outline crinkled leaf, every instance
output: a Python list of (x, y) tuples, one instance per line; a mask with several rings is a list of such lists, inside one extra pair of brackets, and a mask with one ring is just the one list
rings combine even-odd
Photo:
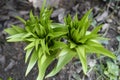
[(41, 39), (40, 42), (43, 52), (47, 51), (46, 50), (46, 48), (45, 39)]

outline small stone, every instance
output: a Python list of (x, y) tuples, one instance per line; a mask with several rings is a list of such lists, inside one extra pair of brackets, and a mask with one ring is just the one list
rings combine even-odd
[(108, 19), (106, 20), (108, 23), (112, 23), (113, 22), (112, 19)]
[(72, 9), (77, 12), (79, 7), (79, 4), (75, 5)]
[(81, 66), (80, 68), (79, 66), (76, 71), (78, 73), (80, 73), (82, 70)]
[(118, 16), (120, 19), (120, 11), (119, 9)]
[(3, 67), (6, 61), (5, 56), (0, 55), (0, 62), (2, 65)]
[(60, 13), (64, 13), (65, 11), (65, 9), (61, 8), (58, 9), (53, 11), (52, 15), (51, 16), (52, 18), (57, 17)]
[(94, 67), (96, 63), (96, 60), (90, 60), (88, 64), (90, 67)]
[(106, 23), (102, 26), (102, 32), (105, 32), (110, 26), (110, 24)]
[(8, 65), (4, 70), (4, 71), (8, 71), (8, 70), (12, 69), (15, 64), (15, 62), (12, 58), (11, 61)]
[[(54, 7), (58, 7), (59, 3), (59, 0), (46, 0), (46, 6)], [(34, 7), (37, 8), (41, 8), (44, 1), (45, 0), (29, 0), (29, 2), (32, 2)]]
[(60, 23), (64, 23), (64, 15), (65, 15), (63, 11), (62, 14), (61, 12), (58, 16), (58, 19)]
[(120, 33), (120, 26), (117, 27), (117, 32)]
[(12, 17), (20, 16), (20, 14), (18, 12), (14, 11), (9, 11), (8, 14), (11, 18)]
[(97, 16), (96, 19), (98, 22), (101, 21), (105, 20), (106, 19), (108, 15), (108, 11), (104, 11), (102, 15)]
[(67, 10), (71, 9), (71, 7), (72, 9), (74, 5), (76, 0), (59, 0), (59, 7), (63, 8)]
[(29, 11), (19, 11), (20, 16), (21, 15), (24, 15), (29, 14)]
[(101, 9), (97, 6), (95, 6), (93, 10), (94, 11), (94, 15), (98, 14), (98, 13), (100, 10)]

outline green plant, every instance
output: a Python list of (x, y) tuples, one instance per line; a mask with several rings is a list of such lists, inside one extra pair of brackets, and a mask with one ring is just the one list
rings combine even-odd
[(104, 74), (110, 79), (108, 80), (118, 80), (119, 72), (119, 66), (116, 64), (110, 61), (107, 61), (107, 67), (105, 71), (104, 70)]
[[(66, 34), (66, 32), (65, 27), (64, 29), (64, 31), (62, 27), (64, 27), (63, 24), (62, 26), (58, 24), (52, 23), (52, 21), (50, 19), (51, 11), (53, 10), (49, 10), (46, 8), (42, 8), (41, 12), (40, 13), (40, 17), (36, 16), (35, 15), (34, 17), (32, 12), (30, 12), (30, 19), (29, 19), (26, 21), (23, 19), (19, 17), (16, 18), (20, 19), (25, 25), (25, 28), (22, 28), (18, 26), (12, 25), (12, 27), (5, 30), (5, 31), (11, 35), (11, 36), (7, 38), (8, 40), (6, 41), (10, 42), (14, 42), (23, 41), (27, 43), (28, 44), (25, 48), (24, 50), (26, 51), (25, 62), (25, 63), (27, 62), (29, 57), (30, 57), (30, 59), (27, 70), (26, 71), (26, 77), (27, 75), (37, 62), (38, 66), (39, 72), (37, 80), (42, 80), (44, 76), (46, 69), (49, 65), (56, 57), (58, 55), (57, 50), (57, 47), (58, 47), (59, 48), (63, 47), (61, 45), (61, 43), (64, 47), (66, 45), (58, 40), (60, 36)], [(55, 26), (54, 28), (54, 25), (58, 25), (57, 27)], [(56, 48), (56, 44), (57, 46)], [(61, 30), (63, 31), (60, 31)]]
[[(43, 6), (40, 13), (40, 17), (36, 16), (35, 17), (31, 11), (30, 14), (30, 19), (29, 19), (26, 21), (23, 19), (19, 17), (17, 18), (19, 19), (24, 23), (25, 27), (23, 28), (22, 28), (18, 26), (12, 25), (12, 27), (4, 30), (10, 35), (7, 39), (8, 42), (14, 42), (23, 41), (27, 43), (28, 44), (25, 48), (24, 50), (26, 51), (25, 62), (27, 62), (29, 58), (31, 58), (30, 59), (26, 73), (26, 75), (29, 73), (36, 63), (38, 64), (39, 73), (37, 79), (38, 80), (43, 80), (44, 78), (47, 67), (50, 65), (53, 60), (58, 59), (58, 61), (56, 65), (52, 71), (46, 76), (46, 78), (49, 77), (53, 76), (60, 71), (62, 67), (68, 63), (73, 57), (77, 57), (78, 56), (82, 64), (84, 73), (86, 74), (87, 70), (87, 61), (86, 57), (87, 53), (96, 53), (99, 55), (100, 53), (104, 55), (112, 58), (115, 59), (115, 56), (109, 51), (105, 49), (104, 48), (98, 41), (99, 39), (103, 39), (97, 33), (101, 27), (101, 25), (97, 27), (92, 31), (88, 31), (88, 29), (92, 21), (89, 17), (89, 15), (91, 12), (91, 10), (88, 11), (81, 20), (78, 20), (77, 14), (74, 19), (73, 21), (70, 15), (66, 18), (65, 19), (65, 24), (55, 23), (54, 24), (50, 18), (52, 10), (47, 9), (49, 8), (44, 8), (44, 6)], [(63, 38), (68, 41), (66, 42), (61, 42), (62, 37)]]
[(13, 78), (12, 77), (8, 77), (7, 80), (13, 80)]
[(84, 73), (86, 74), (87, 70), (87, 56), (86, 58), (87, 53), (96, 53), (98, 55), (102, 54), (109, 57), (114, 58), (116, 57), (109, 51), (104, 48), (98, 41), (98, 40), (103, 39), (99, 34), (97, 34), (99, 30), (102, 26), (102, 25), (97, 26), (94, 30), (90, 31), (88, 31), (88, 27), (89, 28), (92, 21), (93, 20), (89, 19), (89, 15), (91, 12), (91, 10), (89, 10), (83, 17), (81, 20), (78, 20), (77, 14), (74, 19), (73, 21), (70, 15), (66, 18), (65, 19), (65, 24), (67, 25), (68, 29), (68, 33), (66, 35), (66, 39), (68, 40), (67, 44), (68, 46), (63, 49), (62, 49), (60, 54), (62, 54), (59, 57), (57, 66), (54, 68), (52, 72), (48, 75), (49, 77), (54, 75), (66, 64), (74, 57), (77, 56), (79, 56), (80, 61), (81, 61)]

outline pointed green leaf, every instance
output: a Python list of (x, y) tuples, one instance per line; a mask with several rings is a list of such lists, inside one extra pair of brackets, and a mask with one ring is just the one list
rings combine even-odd
[(102, 26), (103, 25), (98, 25), (100, 26), (94, 27), (96, 28), (92, 30), (91, 34), (97, 34), (97, 33), (100, 29)]
[(35, 41), (35, 49), (38, 50), (38, 48), (40, 41), (41, 40), (37, 39)]
[[(62, 56), (61, 55), (58, 59), (58, 62), (54, 69), (45, 77), (49, 77), (53, 76), (59, 72), (63, 67), (64, 66), (76, 55), (75, 52), (71, 51), (67, 49), (66, 50), (62, 49), (65, 51), (61, 51), (60, 54), (65, 54)], [(62, 52), (63, 53), (61, 53), (61, 52)], [(64, 53), (64, 52), (65, 52), (66, 53)]]
[(68, 25), (70, 25), (72, 19), (69, 13), (68, 16), (64, 18), (65, 23)]
[(7, 39), (14, 38), (20, 38), (26, 34), (24, 33), (21, 33), (17, 34), (7, 37)]
[(81, 37), (81, 34), (79, 34), (79, 29), (76, 29), (73, 34), (73, 35), (75, 39), (77, 43)]
[(91, 8), (89, 11), (87, 11), (80, 21), (81, 26), (82, 25), (83, 25), (87, 24), (85, 23), (88, 22), (89, 16), (92, 10)]
[(23, 39), (17, 38), (11, 38), (6, 41), (8, 42), (16, 42), (25, 41)]
[(68, 32), (68, 30), (67, 26), (66, 26), (62, 24), (61, 26), (57, 25), (59, 26), (55, 25), (56, 27), (53, 28), (53, 32)]
[(86, 75), (87, 71), (87, 63), (86, 56), (85, 47), (83, 46), (78, 46), (76, 49), (77, 53), (79, 56), (79, 58), (82, 64), (83, 70), (83, 71)]
[[(74, 22), (79, 22), (78, 21), (78, 15), (77, 13), (74, 17)], [(75, 23), (75, 24), (76, 24), (77, 23)]]
[[(36, 40), (35, 38), (29, 38), (24, 40), (32, 42)], [(23, 35), (23, 37), (24, 37), (24, 36)]]
[(86, 48), (90, 50), (89, 51), (97, 53), (102, 54), (111, 58), (116, 59), (116, 56), (111, 52), (104, 48), (100, 43), (93, 41), (88, 41), (90, 42), (86, 43)]
[(67, 53), (71, 51), (72, 52), (68, 47), (66, 47), (62, 49), (59, 53), (58, 58), (66, 55), (67, 54), (69, 54)]
[(21, 34), (17, 34), (7, 37), (8, 40), (6, 41), (10, 42), (14, 42), (23, 41), (23, 39), (21, 37), (25, 35), (25, 33), (19, 33)]
[(61, 36), (66, 34), (68, 32), (64, 32), (60, 31), (62, 32), (58, 31), (60, 32), (52, 32), (47, 35), (53, 38), (51, 39), (56, 38), (57, 38)]
[(55, 28), (65, 28), (65, 25), (63, 24), (57, 23), (53, 23), (50, 25), (51, 27), (52, 28), (54, 29)]
[(64, 43), (65, 42), (55, 41), (53, 45), (53, 46), (50, 47), (51, 50), (54, 50), (66, 47), (68, 46)]
[(45, 1), (43, 2), (41, 10), (40, 15), (41, 16), (45, 9), (46, 1), (47, 0), (43, 0)]
[(24, 33), (26, 31), (24, 29), (18, 26), (12, 25), (12, 28), (18, 32), (19, 33)]
[(38, 65), (39, 73), (37, 79), (38, 80), (43, 80), (44, 76), (45, 76), (45, 72), (47, 68), (54, 59), (55, 59), (56, 55), (54, 54), (55, 55), (45, 56), (47, 57), (44, 56), (46, 55), (42, 56), (43, 57), (45, 57), (43, 62), (42, 60), (44, 59), (41, 59), (38, 60)]
[(27, 68), (25, 76), (26, 75), (27, 77), (28, 74), (34, 66), (36, 63), (38, 59), (38, 55), (36, 51), (34, 51), (31, 56), (29, 63)]
[(42, 50), (45, 51), (46, 49), (45, 39), (41, 39), (40, 41)]
[(30, 11), (30, 20), (33, 22), (35, 22), (35, 16), (34, 16), (32, 11)]
[(26, 64), (27, 62), (29, 57), (32, 52), (33, 48), (30, 48), (26, 50), (25, 61)]
[(30, 48), (33, 48), (35, 46), (35, 42), (34, 41), (30, 43), (23, 49), (26, 50)]
[(18, 16), (15, 17), (18, 19), (25, 24), (26, 24), (26, 21), (22, 18)]
[(33, 34), (29, 33), (26, 33), (23, 37), (22, 35), (23, 40), (24, 38), (28, 39), (26, 38), (29, 37)]
[(71, 49), (76, 47), (77, 46), (74, 42), (70, 41), (70, 47)]
[(39, 60), (42, 56), (43, 54), (44, 56), (43, 51), (41, 47), (38, 49), (38, 54)]
[(77, 42), (84, 43), (88, 40), (92, 39), (96, 39), (99, 35), (97, 34), (90, 34), (86, 35)]
[(38, 36), (40, 35), (40, 28), (38, 24), (35, 25), (35, 30)]
[(8, 28), (4, 30), (6, 32), (11, 35), (19, 34), (17, 32), (17, 31), (12, 28)]
[(26, 24), (25, 29), (26, 31), (30, 33), (32, 33), (32, 32), (33, 28), (32, 31), (30, 27), (32, 26), (27, 26)]

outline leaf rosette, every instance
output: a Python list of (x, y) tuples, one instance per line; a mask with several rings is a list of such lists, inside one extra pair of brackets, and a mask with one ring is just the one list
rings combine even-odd
[(68, 30), (67, 34), (66, 35), (67, 44), (68, 46), (62, 49), (60, 53), (58, 58), (58, 62), (56, 66), (47, 76), (48, 77), (50, 77), (54, 75), (61, 70), (63, 66), (64, 66), (75, 57), (78, 56), (81, 62), (83, 70), (84, 73), (87, 74), (87, 68), (88, 70), (87, 61), (87, 53), (96, 53), (98, 55), (102, 54), (109, 57), (114, 59), (117, 58), (113, 55), (114, 54), (104, 48), (99, 41), (100, 40), (104, 40), (105, 38), (99, 36), (98, 32), (102, 26), (103, 25), (96, 26), (92, 31), (88, 31), (88, 29), (90, 26), (92, 22), (92, 18), (91, 20), (90, 16), (92, 9), (87, 12), (86, 13), (81, 20), (78, 20), (78, 18), (76, 14), (73, 20), (69, 14), (68, 17), (65, 18), (65, 25), (67, 26)]
[[(57, 50), (58, 49), (67, 45), (66, 44), (61, 42), (60, 41), (60, 36), (65, 35), (67, 32), (67, 28), (63, 28), (65, 25), (57, 23), (53, 23), (51, 19), (50, 21), (50, 18), (52, 10), (47, 8), (44, 8), (44, 5), (41, 11), (39, 17), (33, 15), (32, 10), (30, 13), (30, 18), (26, 21), (23, 19), (19, 17), (16, 17), (24, 23), (25, 27), (23, 28), (22, 28), (19, 26), (12, 25), (12, 27), (10, 28), (5, 29), (6, 32), (11, 35), (7, 38), (8, 43), (9, 42), (16, 42), (23, 41), (27, 43), (27, 46), (23, 49), (26, 51), (25, 62), (26, 63), (27, 63), (29, 59), (29, 63), (27, 68), (25, 76), (26, 74), (26, 77), (37, 62), (38, 66), (39, 72), (37, 79), (38, 80), (43, 80), (45, 73), (46, 70), (49, 65), (56, 57), (58, 55)], [(62, 43), (62, 46), (61, 45)]]

